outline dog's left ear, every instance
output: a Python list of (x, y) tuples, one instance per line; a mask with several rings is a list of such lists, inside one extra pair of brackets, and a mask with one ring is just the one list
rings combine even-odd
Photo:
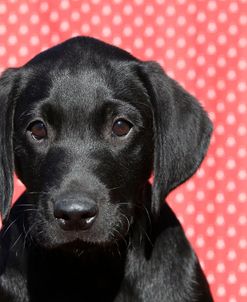
[(205, 156), (208, 147), (212, 129), (212, 124), (206, 113), (196, 99), (188, 93), (177, 83), (166, 75), (158, 63), (152, 62), (144, 62), (142, 68), (142, 79), (149, 95), (153, 109), (154, 147), (154, 172), (153, 195), (152, 208), (153, 212), (157, 214), (164, 199), (170, 191), (185, 181), (194, 174)]
[(16, 77), (16, 69), (7, 69), (0, 78), (0, 214), (4, 222), (8, 214), (10, 209), (13, 191), (13, 180), (14, 166), (13, 143), (13, 120), (15, 103), (15, 99), (13, 96), (13, 90), (14, 84)]

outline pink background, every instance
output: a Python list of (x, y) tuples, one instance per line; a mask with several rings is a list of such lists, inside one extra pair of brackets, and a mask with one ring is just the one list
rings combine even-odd
[[(216, 301), (242, 302), (247, 300), (246, 271), (247, 227), (246, 207), (247, 199), (247, 90), (246, 80), (247, 76), (246, 45), (247, 1), (215, 1), (163, 0), (143, 1), (115, 0), (111, 1), (95, 0), (88, 1), (0, 0), (0, 71), (13, 66), (20, 66), (39, 52), (74, 35), (89, 35), (99, 38), (128, 50), (143, 60), (156, 60), (163, 66), (170, 76), (181, 82), (183, 86), (200, 100), (208, 112), (214, 124), (214, 133), (208, 156), (195, 176), (173, 192), (169, 197), (169, 202), (181, 221), (188, 237), (198, 254), (206, 273)], [(14, 200), (24, 188), (17, 180)]]

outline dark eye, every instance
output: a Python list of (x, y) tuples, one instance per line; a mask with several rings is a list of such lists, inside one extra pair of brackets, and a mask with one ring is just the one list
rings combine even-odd
[(43, 122), (41, 121), (36, 121), (32, 123), (31, 124), (28, 128), (28, 132), (29, 130), (33, 139), (39, 141), (47, 137), (47, 130)]
[(119, 119), (115, 121), (112, 128), (112, 132), (117, 136), (121, 137), (122, 136), (126, 136), (129, 132), (131, 129), (133, 125), (128, 121), (124, 119)]

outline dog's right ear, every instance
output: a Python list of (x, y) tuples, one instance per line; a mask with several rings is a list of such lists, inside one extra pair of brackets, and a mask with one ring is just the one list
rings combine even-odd
[(14, 166), (13, 143), (13, 121), (15, 104), (14, 89), (15, 84), (17, 77), (17, 69), (9, 69), (4, 72), (0, 78), (0, 213), (3, 221), (7, 218), (11, 205), (12, 198), (13, 192), (13, 180)]

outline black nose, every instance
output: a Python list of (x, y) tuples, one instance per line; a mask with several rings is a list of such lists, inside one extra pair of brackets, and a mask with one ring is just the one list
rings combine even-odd
[(54, 209), (54, 216), (58, 221), (61, 228), (65, 230), (85, 230), (91, 227), (95, 220), (98, 210), (96, 203), (94, 201), (85, 199), (81, 201), (67, 199), (65, 200), (60, 200), (55, 202)]

